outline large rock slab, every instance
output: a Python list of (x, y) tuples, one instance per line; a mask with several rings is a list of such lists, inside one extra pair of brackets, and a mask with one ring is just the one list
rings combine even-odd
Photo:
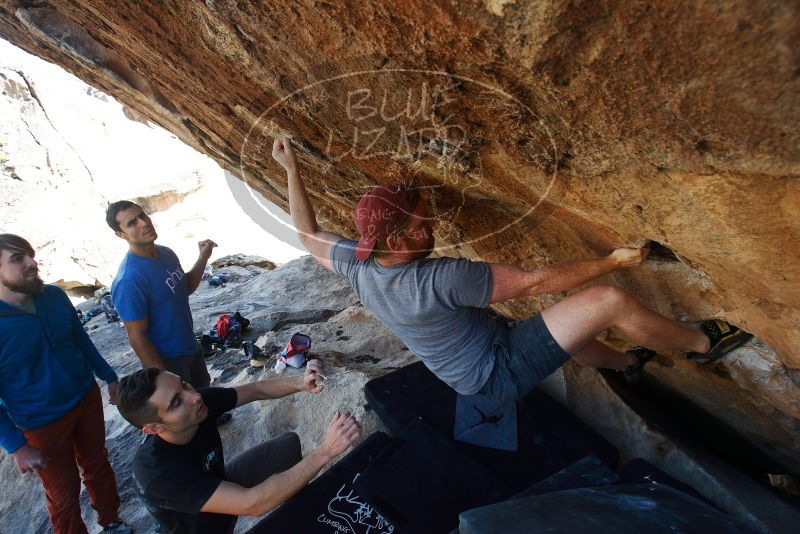
[[(364, 3), (301, 2), (273, 4), (252, 1), (164, 2), (60, 0), (36, 3), (1, 0), (0, 34), (23, 48), (59, 64), (202, 151), (278, 205), (286, 208), (286, 182), (269, 157), (269, 136), (286, 132), (294, 138), (309, 188), (325, 228), (351, 234), (350, 213), (360, 193), (375, 182), (413, 179), (434, 191), (442, 252), (526, 266), (604, 254), (616, 246), (656, 240), (677, 255), (609, 278), (669, 317), (691, 320), (718, 316), (751, 330), (764, 344), (721, 368), (686, 365), (678, 355), (663, 355), (661, 379), (674, 382), (684, 394), (724, 415), (744, 433), (765, 435), (764, 453), (798, 457), (798, 383), (800, 328), (800, 188), (796, 126), (800, 121), (796, 49), (799, 15), (795, 4), (730, 0), (719, 3), (548, 2)], [(512, 304), (507, 310), (523, 316), (556, 300), (556, 296)]]

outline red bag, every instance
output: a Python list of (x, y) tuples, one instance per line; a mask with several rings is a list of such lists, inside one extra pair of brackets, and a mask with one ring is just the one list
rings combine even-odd
[(216, 325), (217, 338), (224, 341), (227, 337), (229, 332), (230, 324), (230, 316), (226, 314), (221, 316), (218, 320)]

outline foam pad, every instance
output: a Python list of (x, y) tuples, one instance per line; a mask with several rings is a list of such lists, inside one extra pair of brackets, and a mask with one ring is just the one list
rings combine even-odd
[(407, 426), (392, 443), (388, 445), (355, 482), (356, 492), (377, 509), (402, 532), (418, 534), (449, 532), (458, 526), (458, 516), (460, 512), (482, 505), (500, 501), (511, 496), (514, 492), (487, 468), (474, 460), (438, 432), (417, 419)]
[(528, 534), (557, 532), (561, 534), (595, 532), (666, 534), (685, 533), (743, 534), (754, 532), (737, 520), (684, 493), (662, 484), (640, 484), (636, 485), (594, 487), (567, 490), (515, 499), (471, 510), (460, 515), (459, 534), (484, 534), (489, 533)]
[(616, 483), (619, 479), (618, 475), (609, 469), (600, 459), (593, 455), (590, 455), (539, 482), (513, 497), (515, 499), (569, 489), (610, 485)]
[(353, 483), (375, 458), (392, 440), (386, 433), (378, 432), (368, 437), (362, 443), (323, 474), (247, 532), (253, 534), (283, 534), (296, 532), (306, 534), (329, 534), (337, 532), (345, 532), (353, 534), (400, 534), (398, 530), (382, 516), (374, 510), (372, 506), (354, 491)]
[[(618, 453), (612, 445), (543, 392), (536, 389), (518, 403), (517, 424), (519, 446), (517, 451), (505, 451), (454, 441), (455, 445), (469, 456), (486, 467), (517, 492), (521, 491), (590, 454), (594, 454), (607, 466), (615, 466), (618, 459)], [(455, 419), (456, 392), (433, 375), (421, 361), (367, 382), (365, 386), (365, 395), (369, 405), (381, 419), (392, 434), (396, 435), (413, 420), (422, 420), (448, 439), (452, 439)]]
[(498, 404), (487, 396), (479, 394), (473, 395), (460, 395), (456, 396), (455, 419), (453, 433), (456, 440), (463, 442), (490, 448), (515, 452), (518, 447), (516, 401), (510, 401), (503, 404)]
[(626, 463), (618, 469), (619, 480), (619, 484), (628, 484), (655, 483), (668, 485), (675, 489), (692, 496), (714, 507), (712, 502), (703, 496), (691, 487), (673, 478), (654, 465), (641, 458), (636, 458)]

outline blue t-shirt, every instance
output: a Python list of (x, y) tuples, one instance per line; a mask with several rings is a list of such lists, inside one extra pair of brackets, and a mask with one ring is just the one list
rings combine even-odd
[(114, 304), (123, 322), (148, 319), (147, 336), (163, 358), (172, 358), (194, 354), (197, 350), (197, 343), (194, 333), (193, 322), (188, 300), (188, 291), (187, 278), (174, 252), (167, 247), (156, 245), (158, 258), (148, 258), (135, 255), (129, 252), (125, 257), (112, 284), (111, 292)]
[(347, 278), (364, 306), (399, 337), (408, 347), (438, 377), (459, 393), (468, 395), (477, 393), (489, 378), (494, 364), (493, 346), (498, 333), (498, 323), (488, 310), (492, 289), (491, 271), (486, 263), (453, 258), (423, 259), (400, 265), (382, 266), (372, 257), (362, 263), (354, 257), (356, 241), (340, 240), (332, 248), (330, 256), (334, 270)]

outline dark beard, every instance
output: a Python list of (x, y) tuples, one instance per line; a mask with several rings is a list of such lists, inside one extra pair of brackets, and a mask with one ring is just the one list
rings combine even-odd
[(10, 290), (19, 293), (30, 295), (37, 295), (41, 290), (44, 284), (44, 283), (38, 276), (35, 278), (24, 278), (23, 283), (10, 283), (7, 281), (3, 281), (3, 285)]

